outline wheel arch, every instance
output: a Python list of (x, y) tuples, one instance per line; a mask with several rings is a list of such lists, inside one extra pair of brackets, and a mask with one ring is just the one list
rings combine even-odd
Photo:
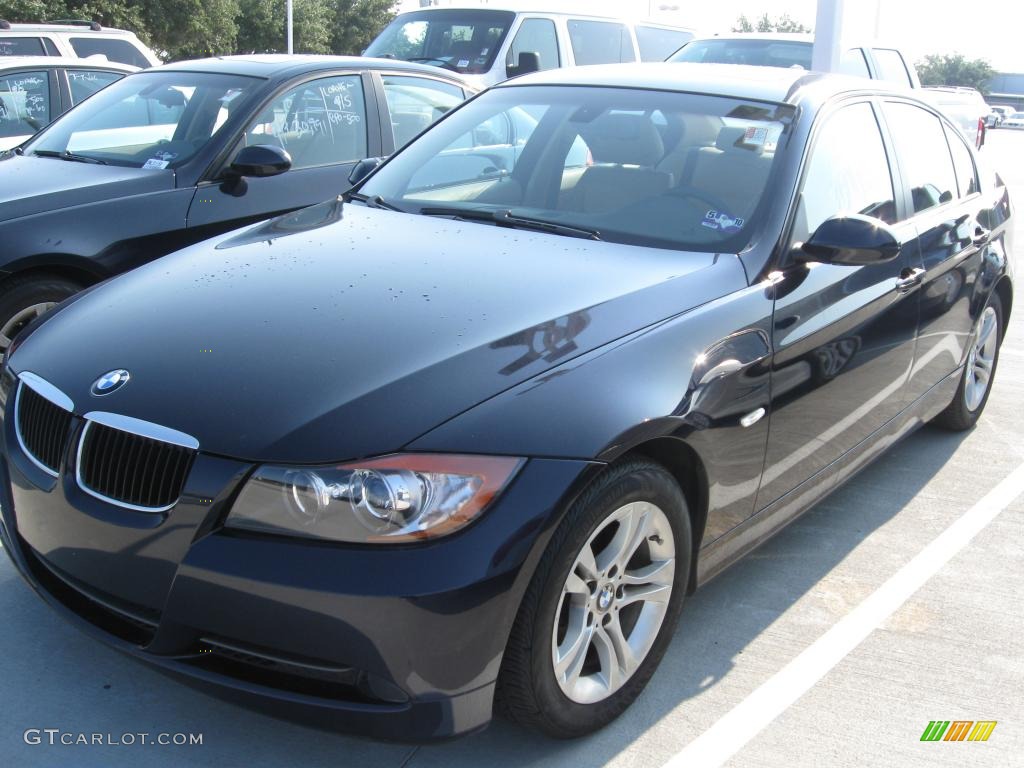
[(693, 550), (691, 554), (690, 572), (688, 580), (687, 593), (692, 594), (696, 587), (697, 565), (700, 547), (707, 521), (708, 507), (708, 481), (704, 464), (696, 450), (684, 440), (673, 437), (659, 437), (634, 445), (618, 461), (628, 456), (645, 458), (661, 465), (672, 475), (682, 490), (687, 502), (691, 525)]
[(67, 254), (39, 254), (10, 263), (4, 266), (2, 275), (0, 275), (0, 286), (14, 278), (21, 279), (32, 276), (54, 276), (69, 280), (87, 288), (109, 276), (97, 269), (95, 263), (87, 259)]
[(1009, 277), (1005, 275), (997, 282), (993, 290), (995, 294), (998, 295), (1003, 311), (1003, 331), (1004, 335), (1010, 319), (1013, 300), (1013, 292), (1012, 283)]

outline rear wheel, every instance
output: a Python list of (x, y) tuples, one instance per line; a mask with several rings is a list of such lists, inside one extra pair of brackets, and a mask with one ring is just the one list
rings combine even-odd
[(1003, 334), (1003, 309), (998, 295), (993, 293), (987, 305), (976, 322), (971, 336), (967, 361), (955, 396), (946, 409), (935, 418), (934, 423), (951, 430), (962, 431), (973, 427), (983, 411), (989, 396), (998, 361), (999, 350)]
[(573, 505), (551, 542), (524, 598), (505, 654), (498, 686), (499, 707), (512, 719), (561, 739), (581, 736), (601, 728), (622, 713), (642, 691), (663, 656), (677, 622), (687, 584), (691, 554), (691, 529), (685, 498), (671, 475), (657, 464), (636, 461), (613, 468)]
[(68, 280), (54, 276), (30, 276), (20, 278), (16, 277), (9, 280), (0, 287), (0, 353), (6, 351), (12, 341), (22, 329), (37, 317), (47, 312), (60, 302), (81, 290), (82, 286)]

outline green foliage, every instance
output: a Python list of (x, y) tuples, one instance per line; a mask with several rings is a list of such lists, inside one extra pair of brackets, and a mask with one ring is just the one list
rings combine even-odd
[(970, 60), (961, 54), (932, 54), (917, 63), (916, 67), (923, 86), (962, 86), (975, 88), (984, 95), (988, 94), (988, 83), (996, 73), (988, 61), (981, 59)]
[[(132, 30), (167, 61), (233, 53), (286, 51), (285, 0), (0, 0), (0, 18), (15, 22), (43, 22), (56, 19), (96, 20), (106, 26)], [(359, 54), (394, 15), (395, 0), (293, 0), (294, 28), (294, 48), (297, 53)]]
[(360, 55), (373, 39), (394, 17), (395, 0), (335, 0), (334, 26), (332, 40), (332, 51), (337, 54)]
[(757, 20), (756, 27), (744, 13), (738, 17), (736, 24), (732, 29), (733, 32), (753, 32), (810, 33), (812, 29), (793, 19), (788, 14), (784, 14), (774, 19), (765, 13)]

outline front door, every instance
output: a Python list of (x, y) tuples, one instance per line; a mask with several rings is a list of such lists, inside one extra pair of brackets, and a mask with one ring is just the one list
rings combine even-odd
[[(919, 264), (906, 249), (896, 260), (870, 266), (792, 263), (776, 276), (773, 327), (772, 405), (764, 475), (756, 506), (758, 511), (791, 491), (872, 434), (898, 413), (913, 359), (917, 319), (917, 291), (906, 279)], [(847, 104), (832, 112), (816, 127), (806, 164), (790, 240), (791, 250), (799, 247), (826, 218), (845, 213), (861, 213), (891, 225), (900, 218), (889, 160), (872, 103), (866, 100)], [(914, 228), (907, 224), (893, 226), (899, 239), (913, 240)]]
[(284, 148), (292, 158), (292, 168), (283, 174), (265, 178), (227, 179), (222, 172), (217, 179), (200, 184), (188, 217), (188, 228), (208, 227), (224, 230), (335, 197), (349, 189), (348, 176), (356, 162), (366, 157), (370, 151), (379, 152), (380, 137), (372, 91), (366, 91), (362, 75), (352, 73), (309, 80), (284, 91), (262, 110), (246, 129), (230, 156), (244, 146), (256, 144), (271, 144)]

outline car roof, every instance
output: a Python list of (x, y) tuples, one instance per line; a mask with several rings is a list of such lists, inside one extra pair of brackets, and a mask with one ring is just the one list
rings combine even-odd
[(400, 15), (424, 12), (436, 13), (443, 11), (486, 11), (509, 12), (521, 14), (542, 14), (546, 16), (563, 17), (585, 20), (598, 20), (617, 21), (682, 31), (694, 32), (695, 28), (674, 23), (670, 21), (648, 18), (598, 9), (576, 12), (555, 9), (541, 2), (532, 1), (519, 4), (514, 2), (482, 5), (469, 2), (438, 6), (429, 6), (403, 11)]
[(781, 68), (745, 65), (667, 62), (663, 63), (613, 64), (548, 70), (506, 81), (494, 88), (505, 88), (523, 85), (571, 85), (622, 87), (720, 95), (744, 99), (796, 104), (805, 97), (813, 96), (818, 102), (840, 93), (851, 92), (889, 93), (906, 96), (906, 90), (890, 88), (878, 81), (838, 74), (826, 74), (794, 68)]
[(88, 58), (57, 56), (10, 56), (0, 57), (0, 70), (5, 70), (26, 67), (96, 67), (109, 69), (127, 73), (139, 71), (139, 67), (111, 61), (102, 57)]
[(0, 28), (0, 33), (19, 32), (55, 32), (84, 33), (92, 35), (101, 34), (106, 34), (118, 36), (136, 36), (132, 31), (110, 27), (102, 27), (98, 29), (92, 29), (87, 22), (72, 24), (23, 23), (11, 22), (8, 28)]
[(163, 65), (150, 71), (182, 71), (220, 73), (267, 78), (286, 77), (297, 74), (347, 67), (365, 69), (399, 70), (406, 72), (442, 77), (462, 83), (462, 78), (457, 74), (437, 67), (394, 59), (348, 56), (269, 54), (250, 54), (218, 57), (186, 61)]

